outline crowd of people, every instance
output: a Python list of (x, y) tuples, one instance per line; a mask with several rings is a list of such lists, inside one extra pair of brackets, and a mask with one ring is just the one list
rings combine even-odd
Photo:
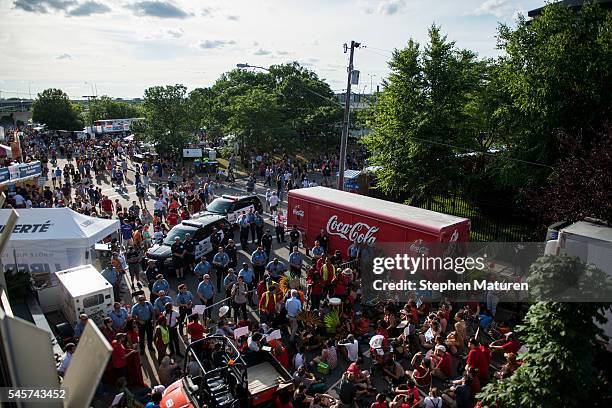
[[(85, 215), (120, 219), (121, 227), (118, 238), (108, 239), (113, 254), (101, 273), (114, 287), (116, 299), (122, 299), (127, 284), (136, 295), (134, 304), (118, 301), (100, 325), (102, 332), (114, 349), (102, 384), (121, 385), (122, 394), (112, 406), (123, 406), (128, 396), (144, 403), (158, 404), (163, 388), (151, 389), (142, 376), (142, 360), (147, 353), (155, 363), (160, 385), (167, 386), (183, 374), (178, 363), (185, 358), (183, 344), (198, 343), (197, 351), (208, 368), (222, 364), (214, 342), (206, 343), (207, 335), (226, 335), (246, 357), (268, 346), (278, 361), (293, 375), (294, 392), (277, 395), (276, 407), (356, 407), (371, 403), (372, 408), (451, 407), (467, 408), (477, 405), (477, 393), (488, 381), (504, 381), (520, 364), (520, 343), (509, 328), (493, 321), (485, 306), (474, 302), (464, 304), (447, 301), (432, 303), (415, 298), (403, 304), (391, 299), (374, 305), (361, 296), (360, 244), (352, 243), (346, 253), (331, 250), (325, 231), (306, 241), (295, 227), (286, 228), (280, 205), (287, 190), (317, 185), (313, 173), (322, 185), (329, 185), (337, 167), (337, 157), (326, 156), (304, 162), (288, 157), (278, 160), (253, 153), (245, 190), (254, 192), (257, 182), (268, 188), (265, 208), (272, 220), (278, 245), (289, 247), (287, 260), (273, 254), (273, 237), (263, 213), (246, 212), (237, 219), (240, 247), (234, 242), (234, 229), (212, 231), (212, 252), (196, 260), (195, 243), (189, 234), (172, 242), (172, 265), (146, 259), (146, 251), (165, 237), (174, 226), (207, 208), (222, 180), (218, 174), (197, 174), (190, 167), (181, 170), (170, 161), (153, 158), (137, 163), (132, 159), (143, 149), (137, 143), (108, 138), (78, 140), (25, 131), (26, 156), (41, 161), (49, 182), (42, 190), (33, 184), (19, 188), (10, 205), (17, 207), (69, 207)], [(121, 192), (128, 184), (136, 188), (136, 199), (128, 206), (102, 192), (99, 179), (106, 179)], [(84, 314), (75, 328), (75, 342), (68, 345), (59, 373), (64, 375), (88, 317)], [(324, 378), (340, 373), (339, 388), (329, 391)], [(228, 176), (234, 172), (237, 158), (230, 156)], [(235, 338), (234, 331), (248, 326), (248, 334)], [(195, 275), (197, 284), (190, 287), (184, 276)], [(280, 330), (281, 337), (268, 340), (270, 334)], [(357, 163), (363, 159), (357, 151), (352, 159)], [(196, 305), (204, 306), (203, 314), (196, 313)], [(58, 166), (58, 158), (68, 159), (63, 166)], [(133, 387), (147, 391), (136, 393)]]

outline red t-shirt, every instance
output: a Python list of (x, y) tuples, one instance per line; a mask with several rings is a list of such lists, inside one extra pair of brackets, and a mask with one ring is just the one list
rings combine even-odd
[(175, 212), (170, 212), (168, 215), (166, 220), (167, 220), (168, 225), (173, 226), (177, 225), (178, 223), (178, 214), (174, 213)]
[(383, 401), (385, 402), (376, 402), (372, 404), (372, 407), (377, 408), (389, 408), (389, 406), (387, 401)]
[(112, 212), (113, 203), (112, 200), (108, 199), (105, 199), (101, 201), (101, 206), (105, 212)]
[(431, 383), (431, 374), (429, 370), (419, 365), (419, 366), (415, 367), (415, 380), (417, 384), (421, 386), (428, 385)]
[(355, 376), (361, 375), (361, 370), (358, 364), (354, 362), (352, 363), (351, 363), (346, 371), (350, 373), (351, 372), (355, 374)]
[(279, 355), (275, 353), (274, 355), (279, 362), (282, 366), (289, 370), (290, 366), (289, 365), (289, 359), (287, 350), (283, 347)]
[(475, 348), (470, 350), (467, 359), (467, 364), (472, 367), (478, 368), (478, 378), (486, 380), (488, 377), (488, 366), (487, 359), (484, 353), (479, 348)]
[(202, 339), (204, 336), (205, 329), (204, 328), (200, 323), (196, 322), (191, 322), (187, 324), (187, 332), (191, 337), (192, 342), (198, 340)]
[(479, 348), (485, 358), (487, 367), (490, 365), (491, 360), (492, 356), (491, 357), (491, 352), (489, 349), (482, 345), (480, 345)]
[(452, 359), (451, 355), (447, 352), (445, 352), (443, 356), (439, 361), (436, 367), (438, 369), (443, 372), (446, 376), (451, 376), (452, 374)]
[(517, 353), (521, 346), (519, 341), (515, 339), (510, 339), (509, 341), (501, 346), (503, 349), (505, 353)]
[(113, 368), (119, 368), (126, 367), (127, 365), (126, 357), (127, 351), (122, 342), (113, 339), (112, 344), (112, 351), (111, 360)]

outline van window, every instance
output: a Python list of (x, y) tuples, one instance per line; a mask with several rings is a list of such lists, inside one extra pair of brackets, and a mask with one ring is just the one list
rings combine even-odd
[(104, 303), (104, 295), (102, 294), (97, 294), (83, 299), (83, 304), (84, 308), (88, 308), (97, 306), (103, 303)]

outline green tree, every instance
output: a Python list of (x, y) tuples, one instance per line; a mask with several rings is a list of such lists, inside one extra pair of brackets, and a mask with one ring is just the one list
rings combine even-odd
[(373, 111), (370, 123), (373, 133), (364, 138), (364, 143), (371, 153), (371, 163), (382, 167), (377, 176), (380, 187), (387, 193), (417, 202), (431, 195), (455, 191), (461, 184), (463, 169), (457, 155), (458, 151), (452, 146), (474, 147), (475, 143), (464, 107), (479, 84), (478, 65), (472, 52), (458, 49), (442, 35), (438, 27), (432, 26), (429, 31), (429, 42), (422, 51), (419, 44), (410, 39), (406, 48), (395, 51), (389, 64), (391, 73)]
[(105, 95), (91, 100), (91, 115), (94, 121), (98, 120), (117, 119), (122, 119), (139, 117), (140, 112), (137, 106), (127, 102), (114, 99)]
[(288, 139), (290, 129), (283, 119), (274, 95), (261, 88), (250, 89), (245, 95), (234, 96), (230, 102), (228, 111), (229, 115), (226, 132), (237, 135), (242, 147), (242, 154), (245, 158), (251, 150), (262, 152), (283, 153), (292, 149)]
[[(557, 136), (560, 131), (581, 136), (587, 145), (596, 137), (605, 123), (610, 121), (612, 101), (612, 12), (602, 9), (596, 2), (583, 4), (578, 8), (569, 8), (562, 2), (547, 5), (542, 15), (530, 20), (521, 15), (514, 29), (502, 24), (499, 30), (499, 47), (506, 53), (499, 61), (505, 89), (510, 96), (510, 113), (513, 124), (508, 153), (509, 157), (552, 165), (565, 154), (560, 150)], [(533, 166), (527, 167), (520, 163), (507, 161), (505, 166), (506, 180), (513, 180), (515, 188), (527, 185), (540, 185), (550, 173), (550, 168)]]
[(153, 143), (160, 154), (167, 157), (182, 157), (182, 149), (189, 143), (194, 140), (193, 125), (189, 110), (190, 106), (186, 94), (186, 87), (182, 85), (157, 86), (146, 89), (142, 107), (144, 115), (144, 120), (136, 122), (132, 125), (132, 129), (138, 138)]
[(39, 123), (44, 123), (49, 129), (56, 130), (65, 130), (74, 131), (83, 129), (83, 123), (79, 117), (79, 108), (73, 104), (65, 93), (59, 89), (50, 88), (45, 90), (37, 95), (37, 97), (32, 106), (32, 121)]
[[(602, 271), (591, 265), (587, 266), (574, 257), (545, 256), (540, 258), (531, 266), (529, 279), (530, 292), (534, 292), (541, 298), (552, 299), (572, 295), (574, 302), (541, 301), (532, 305), (527, 313), (524, 325), (518, 327), (517, 331), (521, 335), (528, 350), (522, 357), (523, 363), (510, 378), (489, 383), (477, 397), (488, 407), (522, 407), (531, 408), (583, 407), (588, 399), (587, 406), (600, 407), (609, 407), (612, 403), (610, 387), (605, 378), (604, 370), (609, 368), (599, 358), (605, 353), (599, 339), (605, 338), (599, 324), (605, 323), (605, 311), (612, 309), (610, 303), (593, 303), (591, 295), (607, 292), (606, 300), (610, 300), (610, 278)], [(577, 296), (582, 296), (583, 302), (576, 304)]]
[[(339, 124), (341, 120), (342, 111), (327, 83), (322, 80), (313, 72), (302, 67), (297, 63), (270, 66), (269, 72), (246, 71), (237, 69), (223, 74), (212, 87), (195, 89), (189, 96), (193, 121), (197, 127), (204, 127), (210, 136), (217, 138), (229, 132), (245, 132), (245, 126), (238, 123), (235, 118), (243, 116), (249, 118), (253, 113), (253, 108), (244, 103), (245, 97), (250, 100), (256, 95), (263, 98), (269, 106), (262, 111), (267, 118), (274, 118), (270, 123), (260, 119), (260, 124), (251, 121), (249, 131), (259, 135), (257, 142), (261, 152), (269, 146), (276, 146), (284, 140), (288, 131), (294, 136), (288, 146), (294, 149), (332, 144), (339, 141)], [(263, 107), (259, 101), (252, 101), (258, 106)], [(280, 126), (276, 121), (280, 114)], [(247, 110), (241, 112), (242, 107)]]

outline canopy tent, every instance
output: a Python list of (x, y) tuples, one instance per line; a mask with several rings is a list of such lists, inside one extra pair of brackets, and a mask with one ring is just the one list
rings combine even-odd
[[(35, 208), (35, 209), (18, 209), (19, 220), (2, 255), (2, 261), (6, 269), (13, 269), (17, 262), (19, 270), (25, 270), (29, 272), (54, 272), (80, 265), (86, 262), (89, 257), (89, 250), (95, 244), (119, 229), (119, 221), (90, 217), (75, 212), (68, 208)], [(3, 208), (0, 212), (0, 232), (4, 229), (11, 210)]]

